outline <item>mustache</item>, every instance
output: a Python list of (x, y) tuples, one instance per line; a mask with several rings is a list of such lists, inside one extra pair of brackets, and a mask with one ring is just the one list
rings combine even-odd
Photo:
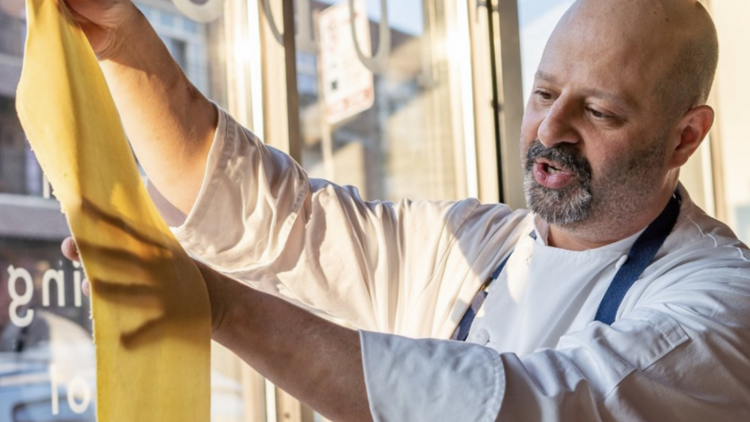
[(572, 144), (566, 143), (562, 143), (550, 148), (545, 147), (539, 140), (535, 140), (527, 150), (525, 164), (525, 170), (527, 173), (531, 172), (535, 162), (539, 159), (544, 159), (552, 162), (561, 164), (564, 168), (577, 176), (579, 180), (588, 181), (591, 179), (591, 167), (589, 161), (582, 154), (578, 147)]

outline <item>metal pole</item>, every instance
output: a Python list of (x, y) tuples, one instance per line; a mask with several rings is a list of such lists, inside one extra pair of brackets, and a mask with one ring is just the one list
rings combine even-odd
[(284, 32), (283, 37), (285, 52), (286, 85), (287, 97), (287, 113), (288, 135), (289, 155), (298, 162), (301, 162), (301, 143), (299, 109), (299, 97), (297, 85), (296, 54), (294, 12), (294, 0), (282, 0), (283, 12)]

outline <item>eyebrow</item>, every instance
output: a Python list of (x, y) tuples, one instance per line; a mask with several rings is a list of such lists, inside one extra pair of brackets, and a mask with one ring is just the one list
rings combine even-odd
[(535, 79), (539, 79), (544, 80), (550, 82), (556, 82), (556, 78), (552, 75), (541, 70), (537, 70), (536, 74), (535, 75)]
[[(584, 95), (596, 98), (604, 99), (610, 101), (616, 105), (625, 107), (629, 109), (633, 109), (637, 107), (637, 103), (631, 98), (625, 95), (618, 95), (596, 88), (587, 88), (582, 91)], [(558, 83), (558, 77), (538, 69), (535, 75), (535, 80), (540, 80), (551, 83)]]

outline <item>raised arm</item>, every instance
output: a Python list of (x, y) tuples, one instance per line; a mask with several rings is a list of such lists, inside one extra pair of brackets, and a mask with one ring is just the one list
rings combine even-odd
[(150, 180), (169, 201), (184, 213), (189, 212), (199, 191), (217, 121), (217, 110), (188, 80), (171, 56), (162, 41), (143, 15), (130, 0), (65, 0), (82, 27), (100, 61), (101, 66), (120, 114), (126, 132), (139, 160)]

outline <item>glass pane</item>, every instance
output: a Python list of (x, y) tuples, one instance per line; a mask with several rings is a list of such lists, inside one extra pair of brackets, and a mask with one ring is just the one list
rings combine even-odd
[(3, 421), (95, 421), (94, 401), (95, 387), (94, 349), (91, 340), (91, 329), (89, 301), (80, 294), (81, 269), (60, 256), (59, 242), (0, 238), (0, 266), (4, 273), (0, 278), (0, 325), (0, 415)]
[(24, 16), (24, 2), (19, 0), (0, 0), (0, 420), (13, 422), (58, 421), (94, 422), (95, 418), (93, 399), (95, 395), (94, 349), (92, 344), (89, 302), (80, 292), (81, 269), (63, 258), (59, 251), (60, 242), (67, 233), (67, 227), (55, 201), (40, 198), (45, 192), (41, 170), (26, 140), (15, 111), (15, 93), (21, 69), (26, 27)]
[[(59, 244), (69, 232), (56, 200), (41, 198), (46, 195), (42, 173), (26, 140), (15, 111), (15, 92), (21, 70), (26, 28), (23, 0), (0, 0), (0, 421), (19, 422), (94, 422), (96, 409), (95, 354), (92, 342), (89, 300), (81, 294), (82, 269), (61, 256)], [(193, 84), (222, 107), (226, 107), (225, 61), (222, 19), (209, 24), (196, 23), (183, 16), (166, 0), (150, 0), (136, 3), (152, 23), (167, 47)], [(242, 422), (261, 419), (248, 416), (249, 406), (258, 407), (259, 400), (245, 402), (258, 384), (258, 376), (243, 367), (235, 356), (218, 345), (212, 344), (212, 422)]]
[(534, 80), (534, 76), (541, 59), (543, 51), (548, 39), (558, 22), (569, 7), (573, 4), (574, 0), (518, 0), (521, 50), (523, 75), (524, 99), (529, 99)]
[(41, 171), (35, 161), (26, 141), (15, 111), (14, 101), (15, 89), (20, 75), (22, 54), (24, 45), (26, 26), (23, 16), (23, 2), (3, 0), (4, 7), (0, 7), (0, 193), (41, 195), (42, 189), (42, 180)]
[[(388, 2), (387, 31), (380, 30), (381, 14), (379, 1), (356, 1), (358, 38), (355, 44), (350, 29), (348, 2), (300, 0), (297, 7), (297, 80), (299, 93), (303, 165), (313, 177), (323, 177), (341, 184), (357, 186), (363, 198), (393, 200), (408, 198), (452, 199), (464, 196), (467, 191), (463, 96), (472, 95), (461, 86), (462, 69), (450, 47), (458, 43), (459, 33), (456, 15), (457, 2), (409, 0)], [(390, 37), (390, 51), (373, 72), (364, 66), (357, 56), (355, 46), (359, 45), (365, 58), (376, 54), (384, 37)]]

